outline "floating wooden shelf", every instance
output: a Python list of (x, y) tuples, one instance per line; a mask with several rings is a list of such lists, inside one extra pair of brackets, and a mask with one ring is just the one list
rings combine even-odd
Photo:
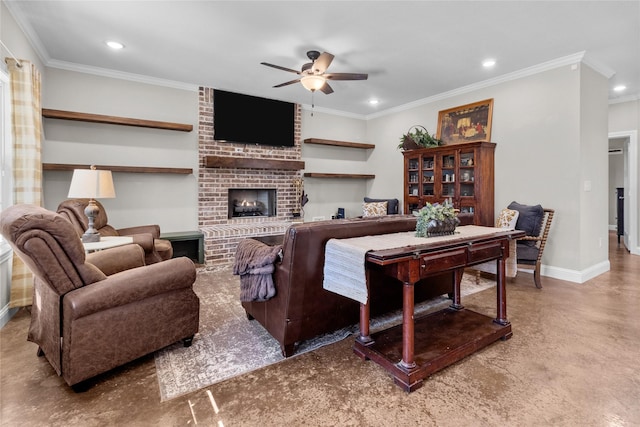
[(327, 173), (304, 173), (304, 177), (315, 178), (332, 178), (343, 179), (347, 178), (352, 179), (374, 179), (376, 175), (370, 174), (349, 174)]
[(371, 149), (376, 148), (374, 144), (352, 142), (331, 140), (314, 138), (309, 138), (304, 140), (304, 143), (309, 144), (313, 144), (324, 145), (345, 147), (361, 149)]
[(47, 109), (42, 108), (42, 116), (46, 118), (62, 119), (67, 120), (109, 124), (161, 129), (188, 132), (193, 131), (193, 125), (187, 124), (148, 120), (102, 115), (59, 110)]
[[(145, 173), (183, 174), (192, 174), (193, 170), (190, 168), (178, 168), (156, 167), (117, 166), (95, 165), (96, 169), (101, 170), (109, 170), (113, 172)], [(43, 170), (54, 171), (72, 171), (75, 169), (89, 169), (92, 165), (43, 163)]]
[(215, 156), (205, 156), (204, 162), (206, 167), (210, 168), (214, 167), (227, 168), (241, 168), (264, 169), (293, 170), (300, 170), (305, 168), (305, 161), (268, 159), (256, 158), (250, 158)]

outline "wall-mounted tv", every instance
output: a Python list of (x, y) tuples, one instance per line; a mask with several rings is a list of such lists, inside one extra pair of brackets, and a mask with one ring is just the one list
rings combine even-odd
[(295, 104), (287, 102), (252, 96), (215, 89), (213, 97), (214, 115), (214, 139), (218, 141), (275, 146), (294, 146)]

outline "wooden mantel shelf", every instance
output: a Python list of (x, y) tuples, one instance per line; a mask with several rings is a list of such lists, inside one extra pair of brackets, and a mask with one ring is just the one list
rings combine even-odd
[(224, 168), (238, 168), (267, 169), (290, 170), (299, 170), (304, 169), (305, 165), (304, 161), (255, 158), (232, 157), (218, 156), (205, 156), (204, 161), (205, 167), (211, 168), (215, 167)]
[[(181, 174), (192, 174), (193, 170), (190, 168), (178, 168), (156, 167), (117, 166), (95, 165), (97, 170), (109, 170), (113, 172), (145, 173), (158, 173)], [(91, 165), (43, 163), (43, 170), (54, 171), (72, 171), (75, 169), (89, 169)]]
[(331, 140), (315, 138), (308, 138), (304, 140), (304, 143), (309, 144), (313, 144), (324, 145), (345, 147), (363, 149), (371, 149), (376, 148), (374, 144), (352, 142)]
[(350, 174), (328, 173), (304, 173), (304, 177), (315, 178), (333, 178), (342, 179), (346, 178), (359, 179), (374, 179), (376, 175), (372, 174)]
[(189, 132), (193, 131), (193, 125), (187, 124), (149, 120), (112, 116), (77, 112), (49, 109), (42, 108), (42, 116), (46, 118), (60, 119), (76, 121), (121, 125), (150, 128)]

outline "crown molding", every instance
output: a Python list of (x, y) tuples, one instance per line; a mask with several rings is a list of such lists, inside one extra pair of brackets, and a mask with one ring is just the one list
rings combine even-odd
[(640, 94), (636, 94), (634, 95), (629, 95), (611, 99), (609, 99), (609, 105), (622, 103), (639, 101), (640, 99)]
[(552, 60), (510, 73), (469, 85), (419, 100), (383, 111), (367, 115), (366, 120), (377, 118), (411, 109), (444, 99), (478, 90), (484, 88), (512, 81), (564, 66), (582, 62), (585, 55), (585, 51)]
[(29, 43), (42, 63), (46, 64), (50, 62), (51, 58), (44, 47), (40, 39), (29, 23), (23, 18), (24, 14), (20, 10), (19, 1), (3, 1), (7, 8), (7, 9), (21, 30), (25, 35)]
[(198, 92), (200, 86), (196, 85), (180, 82), (131, 73), (122, 72), (98, 67), (89, 66), (57, 60), (52, 60), (47, 63), (47, 67), (79, 72), (89, 74), (118, 79), (126, 80), (154, 85), (189, 91)]

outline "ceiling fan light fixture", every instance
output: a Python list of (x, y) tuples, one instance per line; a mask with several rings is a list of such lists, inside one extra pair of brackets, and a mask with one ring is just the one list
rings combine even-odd
[(318, 90), (324, 86), (325, 82), (325, 78), (319, 75), (305, 75), (300, 80), (301, 84), (308, 90), (312, 92)]

